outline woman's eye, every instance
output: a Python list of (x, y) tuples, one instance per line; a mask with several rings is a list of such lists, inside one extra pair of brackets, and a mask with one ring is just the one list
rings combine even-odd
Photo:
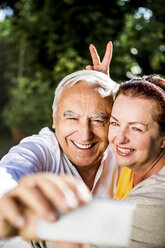
[(109, 123), (111, 124), (109, 125), (114, 126), (118, 126), (119, 124), (117, 122), (113, 121)]
[(135, 127), (133, 127), (133, 130), (138, 132), (142, 132), (143, 131), (139, 128)]

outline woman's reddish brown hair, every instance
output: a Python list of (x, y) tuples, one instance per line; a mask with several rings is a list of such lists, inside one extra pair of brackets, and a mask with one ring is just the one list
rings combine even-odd
[(158, 75), (155, 74), (153, 75), (146, 76), (134, 78), (121, 84), (118, 91), (117, 95), (122, 94), (131, 97), (138, 97), (154, 101), (156, 104), (156, 109), (154, 109), (153, 117), (155, 121), (159, 124), (161, 132), (165, 133), (165, 79), (164, 79)]

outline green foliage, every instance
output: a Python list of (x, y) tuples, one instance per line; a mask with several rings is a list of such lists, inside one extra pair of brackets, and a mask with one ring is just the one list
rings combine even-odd
[(18, 129), (22, 130), (24, 135), (33, 134), (34, 132), (38, 132), (38, 129), (47, 126), (51, 127), (51, 122), (52, 122), (51, 118), (52, 114), (51, 107), (53, 99), (53, 92), (50, 88), (50, 81), (41, 82), (41, 75), (38, 73), (35, 80), (30, 82), (28, 78), (24, 77), (20, 78), (17, 82), (15, 82), (10, 92), (10, 100), (3, 114), (7, 125), (11, 130)]
[(12, 78), (16, 78), (17, 74), (18, 62), (15, 58), (18, 56), (18, 47), (15, 36), (12, 32), (12, 24), (11, 19), (6, 19), (5, 21), (1, 22), (0, 23), (0, 88), (1, 86), (0, 95), (0, 124), (1, 122), (0, 128), (0, 132), (4, 131), (6, 126), (2, 116), (3, 109), (5, 105), (8, 101), (9, 100), (8, 93), (12, 83)]
[(63, 77), (72, 72), (80, 69), (84, 69), (88, 62), (89, 61), (85, 59), (80, 56), (76, 50), (72, 48), (68, 48), (63, 54), (61, 53), (59, 53), (57, 57), (58, 59), (56, 64), (54, 68), (53, 75), (54, 81), (59, 82)]
[(1, 7), (10, 6), (14, 12), (13, 16), (0, 23), (0, 80), (1, 84), (0, 101), (0, 120), (1, 122), (0, 131), (7, 127), (10, 129), (15, 128), (20, 128), (27, 134), (39, 131), (43, 126), (47, 126), (51, 127), (51, 107), (53, 99), (53, 92), (60, 80), (69, 73), (79, 69), (84, 69), (86, 65), (91, 64), (91, 60), (88, 47), (91, 42), (95, 45), (102, 59), (105, 51), (105, 47), (108, 41), (112, 40), (114, 45), (112, 62), (110, 70), (112, 79), (120, 82), (131, 77), (145, 74), (158, 73), (164, 76), (165, 56), (165, 44), (164, 40), (165, 32), (165, 1), (147, 0), (118, 0), (110, 1), (108, 5), (106, 0), (90, 0), (19, 0), (15, 1), (11, 0), (1, 1)]

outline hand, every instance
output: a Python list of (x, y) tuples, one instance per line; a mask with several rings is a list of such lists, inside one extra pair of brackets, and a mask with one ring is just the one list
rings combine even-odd
[(103, 59), (101, 63), (100, 60), (100, 59), (96, 49), (94, 46), (94, 45), (91, 44), (89, 48), (93, 64), (93, 66), (90, 65), (86, 66), (86, 70), (94, 70), (102, 72), (108, 75), (109, 75), (109, 68), (112, 56), (112, 51), (113, 49), (112, 42), (108, 42), (107, 46), (106, 47), (106, 51)]
[(59, 248), (85, 248), (86, 245), (82, 244), (75, 243), (65, 242), (59, 242), (55, 241), (57, 242), (51, 242), (53, 243), (57, 246), (54, 247)]
[(38, 174), (26, 176), (20, 180), (18, 186), (9, 192), (0, 199), (0, 238), (15, 236), (16, 235), (20, 235), (27, 239), (38, 239), (36, 232), (36, 224), (38, 216), (42, 217), (48, 221), (55, 222), (58, 218), (58, 212), (65, 213), (73, 209), (82, 204), (87, 203), (90, 199), (90, 195), (88, 190), (85, 185), (76, 178), (72, 176), (68, 175), (55, 175), (51, 173), (38, 173)]

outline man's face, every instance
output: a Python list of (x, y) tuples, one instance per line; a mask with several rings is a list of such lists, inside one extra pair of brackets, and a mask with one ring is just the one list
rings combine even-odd
[(91, 168), (100, 163), (104, 152), (107, 147), (108, 143), (108, 133), (109, 121), (112, 105), (112, 96), (110, 96), (103, 98), (94, 90), (94, 86), (90, 86), (85, 82), (79, 82), (79, 83), (69, 88), (65, 87), (62, 92), (58, 106), (56, 115), (53, 119), (53, 123), (55, 130), (57, 138), (62, 149), (68, 158), (75, 166), (80, 167), (87, 167)]

